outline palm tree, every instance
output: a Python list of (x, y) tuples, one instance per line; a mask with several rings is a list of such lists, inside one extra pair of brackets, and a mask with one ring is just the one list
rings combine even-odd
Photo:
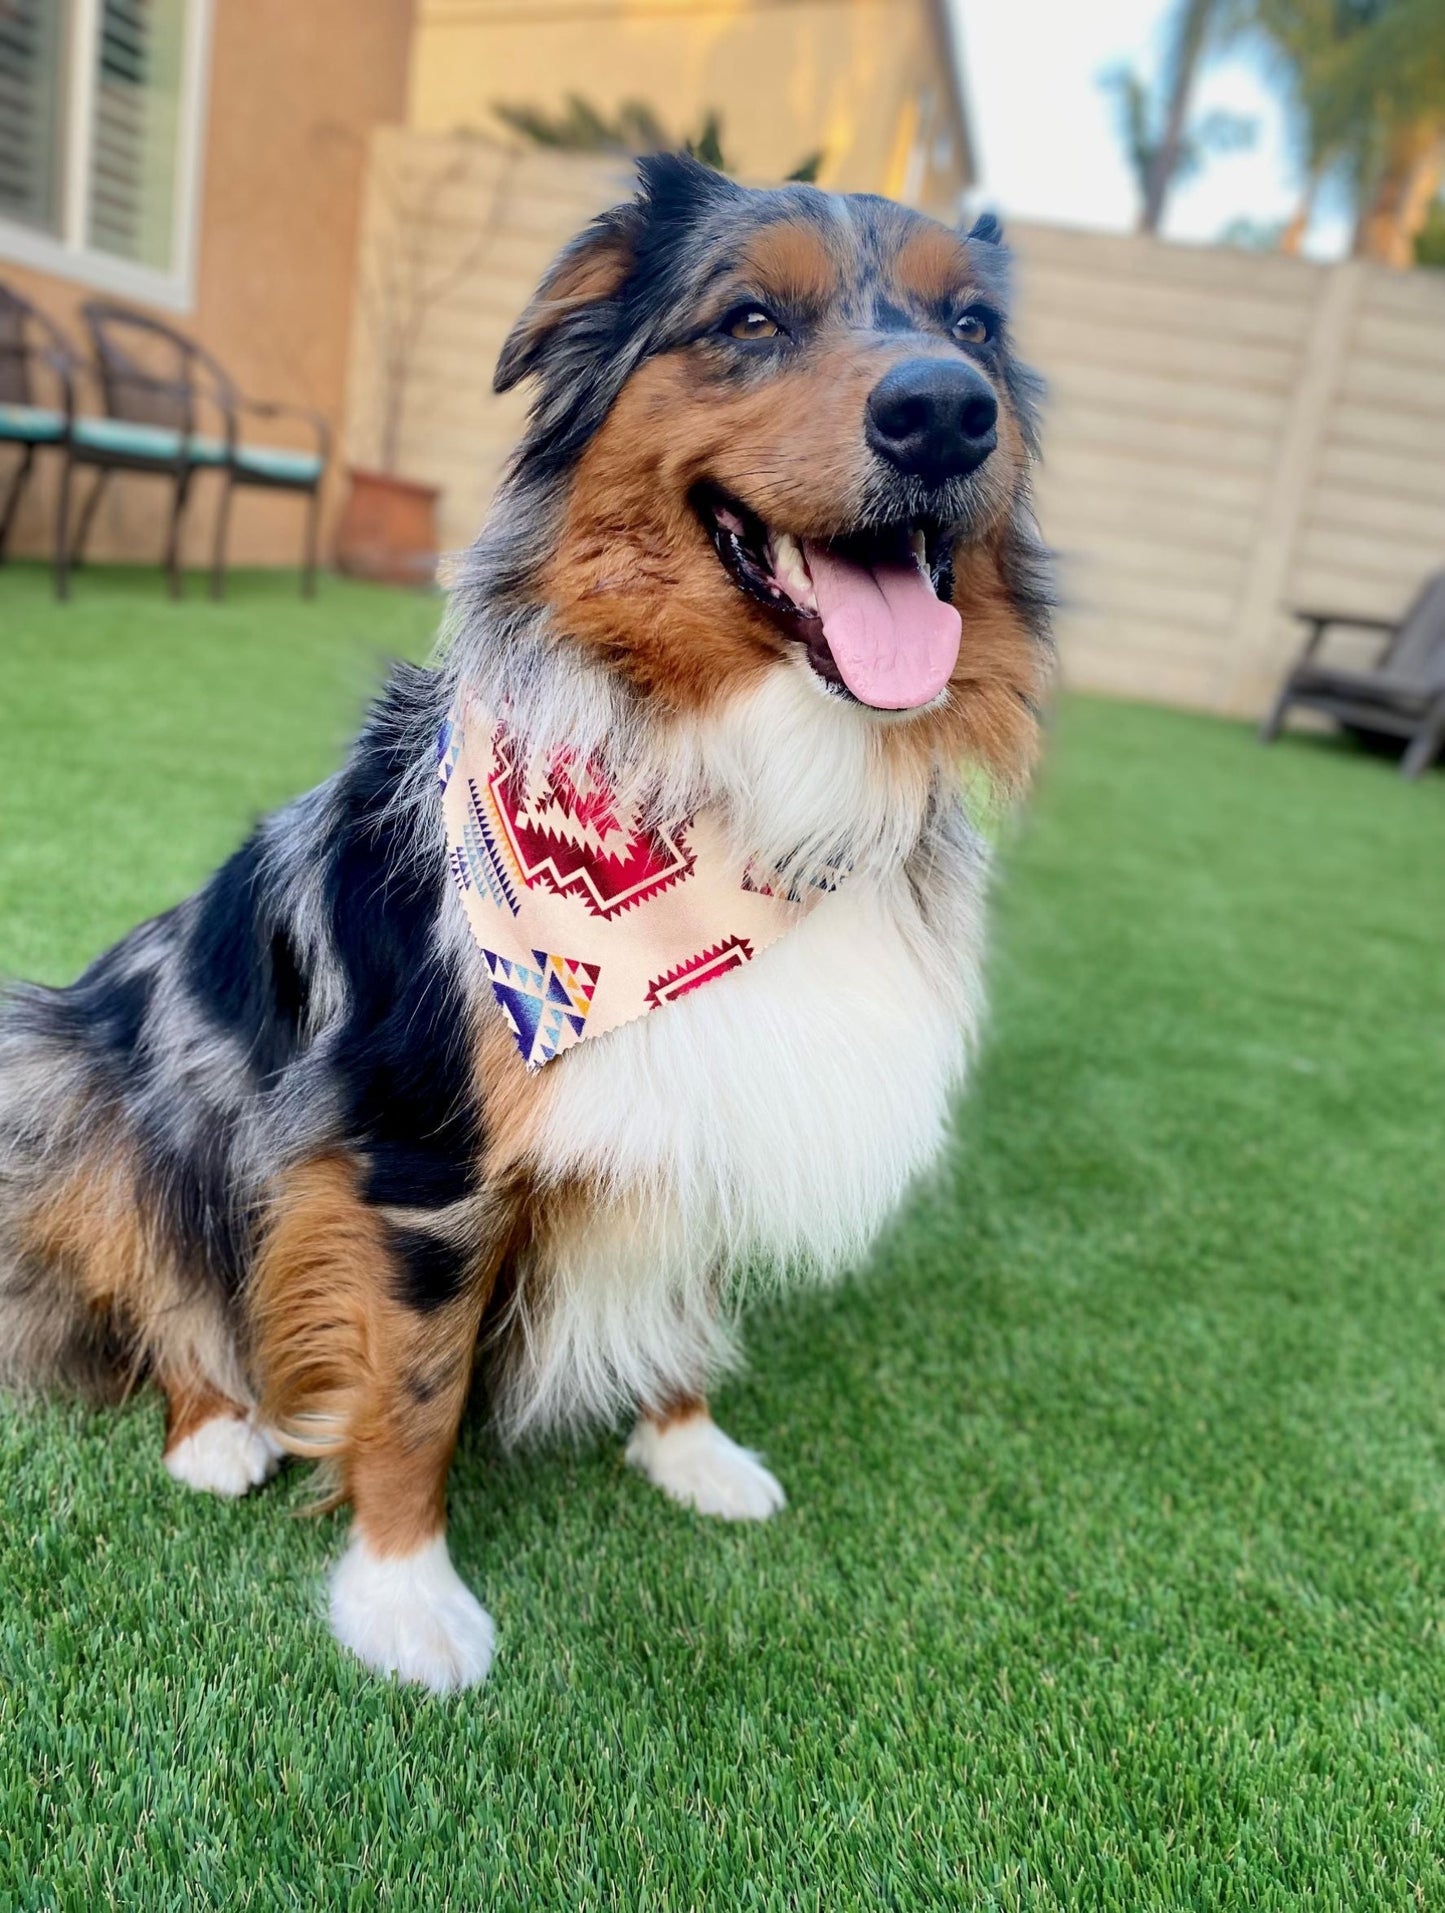
[(1445, 174), (1445, 117), (1410, 122), (1389, 131), (1370, 198), (1360, 209), (1355, 226), (1353, 254), (1401, 268), (1415, 264), (1417, 238), (1423, 233)]
[[(1131, 67), (1117, 66), (1100, 75), (1099, 84), (1113, 96), (1118, 137), (1139, 188), (1141, 207), (1139, 230), (1157, 234), (1165, 203), (1160, 194), (1197, 173), (1211, 154), (1241, 149), (1252, 142), (1256, 129), (1252, 120), (1220, 111), (1208, 113), (1191, 125), (1187, 121), (1170, 133), (1168, 124), (1156, 134), (1154, 126), (1154, 99), (1149, 84)], [(1171, 85), (1171, 104), (1177, 90)]]
[(1221, 39), (1250, 38), (1262, 51), (1291, 104), (1305, 185), (1301, 208), (1289, 230), (1297, 245), (1319, 190), (1327, 182), (1344, 191), (1355, 209), (1354, 256), (1408, 266), (1445, 172), (1445, 9), (1440, 0), (1229, 0), (1220, 20)]
[(1176, 0), (1165, 24), (1165, 54), (1158, 84), (1161, 95), (1130, 66), (1116, 66), (1100, 76), (1100, 84), (1114, 96), (1118, 135), (1140, 188), (1139, 231), (1158, 234), (1171, 188), (1198, 172), (1210, 154), (1238, 150), (1251, 144), (1257, 131), (1253, 120), (1217, 110), (1191, 123), (1190, 107), (1195, 81), (1224, 13), (1236, 0)]
[(1347, 107), (1353, 101), (1362, 119), (1369, 107), (1375, 109), (1372, 136), (1366, 149), (1354, 242), (1354, 254), (1397, 266), (1413, 264), (1416, 238), (1423, 229), (1445, 173), (1445, 7), (1437, 0), (1354, 0), (1354, 7), (1366, 16), (1360, 31), (1347, 42), (1342, 68), (1335, 82)]
[[(532, 105), (495, 102), (492, 111), (508, 128), (541, 146), (576, 152), (639, 155), (680, 148), (690, 153), (718, 171), (731, 174), (736, 168), (723, 149), (721, 116), (715, 111), (708, 111), (696, 136), (679, 140), (669, 134), (655, 110), (646, 101), (624, 101), (611, 117), (581, 96), (571, 94), (560, 112), (550, 112)], [(815, 181), (825, 156), (820, 150), (801, 159), (785, 177), (795, 181)]]
[(1144, 183), (1141, 231), (1155, 235), (1159, 230), (1168, 193), (1180, 172), (1181, 157), (1184, 151), (1190, 98), (1211, 26), (1219, 10), (1219, 0), (1180, 0), (1169, 26), (1166, 66), (1167, 101), (1162, 132), (1152, 151)]
[(1417, 236), (1415, 244), (1416, 264), (1445, 270), (1445, 197), (1437, 197), (1431, 207), (1421, 232)]

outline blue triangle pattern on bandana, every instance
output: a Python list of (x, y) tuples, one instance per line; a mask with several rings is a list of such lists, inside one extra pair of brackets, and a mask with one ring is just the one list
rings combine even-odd
[(483, 947), (492, 990), (528, 1068), (536, 1069), (584, 1035), (586, 1019), (599, 972), (597, 966), (536, 950), (531, 953), (538, 968), (534, 969)]

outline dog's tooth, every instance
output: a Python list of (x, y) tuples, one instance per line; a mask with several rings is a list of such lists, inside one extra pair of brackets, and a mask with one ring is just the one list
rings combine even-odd
[(813, 601), (812, 582), (798, 541), (791, 534), (777, 533), (773, 537), (774, 571), (786, 587), (792, 600), (804, 608), (809, 608)]
[(914, 556), (920, 567), (927, 569), (926, 535), (921, 528), (911, 529), (909, 542)]

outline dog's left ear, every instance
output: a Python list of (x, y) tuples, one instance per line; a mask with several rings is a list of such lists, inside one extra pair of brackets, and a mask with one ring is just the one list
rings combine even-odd
[(494, 371), (493, 386), (501, 394), (536, 370), (559, 327), (578, 311), (616, 297), (633, 267), (643, 219), (635, 202), (628, 202), (600, 215), (560, 252), (506, 340)]
[(964, 235), (968, 248), (970, 266), (981, 290), (1001, 306), (1008, 301), (1012, 274), (1011, 252), (1005, 241), (1002, 223), (995, 213), (985, 212), (977, 218)]

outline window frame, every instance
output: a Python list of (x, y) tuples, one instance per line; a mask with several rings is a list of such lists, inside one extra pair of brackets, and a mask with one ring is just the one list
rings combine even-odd
[(95, 92), (102, 10), (100, 0), (71, 0), (63, 58), (61, 121), (63, 127), (61, 233), (45, 233), (0, 215), (0, 259), (125, 297), (184, 313), (194, 310), (213, 0), (184, 0), (185, 10), (176, 154), (175, 202), (172, 211), (172, 264), (166, 271), (102, 251), (87, 243), (91, 153), (95, 127)]

